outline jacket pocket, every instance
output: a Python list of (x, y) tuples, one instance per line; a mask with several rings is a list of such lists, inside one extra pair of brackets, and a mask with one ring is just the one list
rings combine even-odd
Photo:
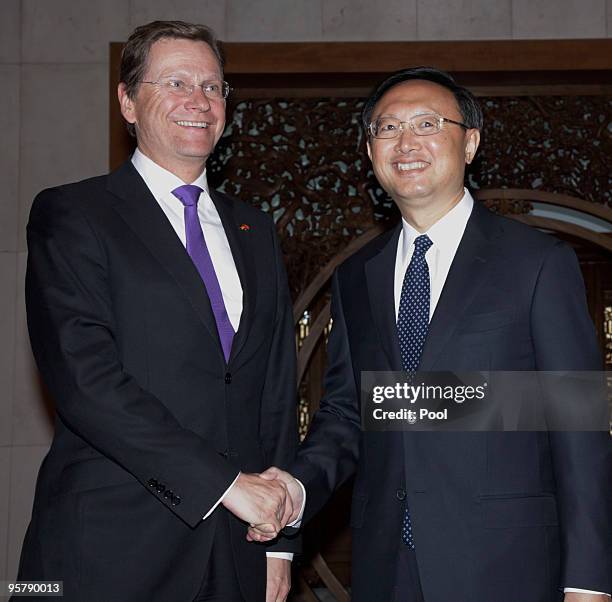
[(458, 332), (466, 333), (469, 332), (481, 332), (498, 329), (509, 325), (514, 321), (515, 315), (515, 311), (511, 309), (497, 311), (478, 314), (465, 315), (461, 320), (458, 327)]
[(494, 529), (499, 528), (528, 527), (558, 526), (558, 521), (556, 498), (551, 495), (510, 495), (504, 496), (500, 495), (488, 496), (483, 494), (480, 499), (482, 523), (484, 528)]

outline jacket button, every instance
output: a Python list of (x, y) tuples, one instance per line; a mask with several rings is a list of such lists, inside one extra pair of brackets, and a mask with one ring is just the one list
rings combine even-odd
[(155, 478), (150, 478), (148, 482), (148, 486), (154, 488), (152, 487), (157, 487), (157, 480), (153, 479)]
[(172, 506), (176, 506), (180, 504), (181, 502), (181, 498), (178, 496), (173, 496), (171, 500), (171, 502)]
[(232, 380), (232, 376), (230, 372), (227, 372), (225, 375), (225, 384), (231, 384)]
[(406, 497), (406, 493), (405, 489), (397, 489), (396, 494), (396, 498), (400, 501), (404, 501)]

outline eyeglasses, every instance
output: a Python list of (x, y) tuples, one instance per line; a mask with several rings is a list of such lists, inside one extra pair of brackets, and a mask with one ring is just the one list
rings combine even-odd
[(178, 97), (188, 98), (193, 93), (196, 87), (199, 87), (207, 98), (213, 100), (219, 100), (227, 98), (231, 89), (228, 83), (224, 81), (214, 81), (204, 82), (200, 84), (189, 84), (177, 78), (163, 78), (157, 81), (141, 81), (140, 83), (155, 85), (159, 86), (163, 91)]
[(427, 136), (439, 133), (444, 122), (455, 124), (467, 130), (468, 126), (463, 123), (449, 119), (433, 113), (416, 115), (405, 122), (393, 117), (381, 117), (370, 123), (368, 127), (369, 132), (374, 138), (383, 139), (390, 139), (398, 137), (402, 132), (406, 131), (406, 124), (414, 134), (418, 136)]

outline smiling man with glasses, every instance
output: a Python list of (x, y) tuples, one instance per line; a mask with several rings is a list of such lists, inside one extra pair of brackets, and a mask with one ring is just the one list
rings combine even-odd
[[(432, 372), (602, 370), (602, 359), (587, 308), (583, 281), (574, 251), (562, 242), (519, 223), (494, 214), (474, 201), (464, 186), (465, 168), (475, 157), (483, 124), (482, 112), (474, 96), (445, 73), (430, 67), (403, 70), (387, 78), (366, 102), (362, 114), (368, 152), (377, 179), (396, 204), (403, 218), (398, 225), (357, 252), (337, 269), (332, 282), (332, 327), (327, 348), (328, 368), (325, 379), (325, 395), (290, 472), (304, 484), (307, 494), (305, 521), (311, 518), (327, 501), (336, 487), (355, 474), (351, 515), (352, 537), (352, 598), (353, 602), (558, 602), (607, 600), (612, 588), (611, 443), (607, 432), (374, 432), (363, 426), (360, 404), (362, 372)], [(287, 472), (273, 471), (289, 483)]]
[(212, 31), (203, 25), (158, 21), (135, 29), (123, 50), (118, 98), (129, 131), (136, 136), (137, 148), (131, 159), (111, 174), (43, 191), (34, 201), (28, 226), (27, 314), (30, 337), (37, 364), (56, 404), (58, 414), (53, 444), (40, 470), (32, 518), (23, 546), (19, 580), (63, 580), (65, 600), (130, 602), (283, 601), (290, 587), (290, 561), (297, 544), (281, 536), (267, 547), (247, 541), (247, 524), (265, 523), (275, 536), (295, 511), (283, 482), (263, 479), (257, 474), (271, 464), (288, 465), (297, 445), (294, 337), (291, 302), (273, 220), (250, 206), (207, 187), (206, 162), (223, 133), (229, 85), (224, 81), (221, 55)]

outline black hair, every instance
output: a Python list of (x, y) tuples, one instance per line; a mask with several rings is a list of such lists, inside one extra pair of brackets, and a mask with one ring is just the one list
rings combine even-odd
[(451, 91), (455, 98), (464, 123), (468, 128), (483, 129), (483, 115), (481, 107), (472, 92), (456, 83), (452, 76), (441, 70), (431, 67), (420, 66), (398, 71), (386, 78), (374, 91), (367, 100), (362, 111), (362, 123), (367, 133), (375, 106), (384, 94), (393, 87), (406, 81), (415, 80), (423, 80), (432, 82), (442, 86)]

